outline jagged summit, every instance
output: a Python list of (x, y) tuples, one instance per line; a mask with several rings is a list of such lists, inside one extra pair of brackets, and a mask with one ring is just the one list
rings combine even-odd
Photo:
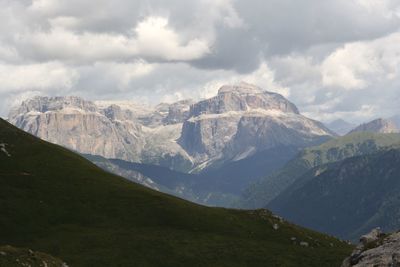
[(20, 106), (13, 109), (10, 113), (10, 117), (12, 117), (16, 114), (20, 114), (34, 111), (35, 112), (42, 112), (64, 110), (69, 108), (76, 109), (80, 109), (84, 111), (93, 112), (97, 111), (96, 105), (91, 101), (84, 100), (83, 98), (75, 96), (58, 96), (54, 97), (40, 96), (36, 96), (22, 102)]
[(349, 132), (349, 134), (357, 132), (363, 132), (382, 133), (397, 133), (400, 131), (392, 121), (380, 118), (370, 122), (362, 124), (357, 127)]

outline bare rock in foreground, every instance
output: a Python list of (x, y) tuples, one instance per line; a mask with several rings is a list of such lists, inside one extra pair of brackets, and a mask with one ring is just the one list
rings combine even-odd
[(348, 267), (353, 266), (358, 267), (377, 266), (382, 267), (386, 266), (395, 267), (400, 267), (400, 231), (389, 235), (383, 234), (378, 228), (373, 230), (369, 234), (365, 235), (360, 238), (360, 243), (353, 252), (351, 256), (345, 259), (341, 267)]

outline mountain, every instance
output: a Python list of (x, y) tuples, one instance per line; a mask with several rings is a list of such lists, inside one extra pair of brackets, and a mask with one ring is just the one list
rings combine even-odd
[(292, 146), (303, 147), (322, 142), (334, 134), (320, 123), (302, 116), (295, 105), (279, 94), (267, 92), (258, 87), (243, 82), (235, 86), (222, 86), (215, 97), (193, 104), (190, 109), (190, 118), (183, 123), (182, 134), (178, 141), (185, 150), (197, 161), (202, 162), (199, 169), (212, 165), (217, 160), (234, 161), (248, 157), (258, 152), (278, 146)]
[(395, 133), (389, 134), (380, 134), (365, 132), (355, 132), (345, 136), (334, 139), (318, 146), (307, 148), (301, 152), (292, 160), (279, 170), (274, 173), (265, 176), (245, 190), (242, 200), (238, 207), (251, 208), (258, 208), (267, 206), (269, 202), (280, 194), (303, 176), (306, 172), (315, 167), (330, 163), (337, 162), (350, 157), (361, 155), (366, 155), (374, 153), (391, 146), (400, 144), (400, 134)]
[(53, 255), (64, 260), (72, 266), (244, 266), (338, 266), (345, 256), (350, 254), (351, 246), (334, 238), (290, 224), (265, 210), (246, 211), (204, 207), (148, 189), (102, 170), (80, 156), (66, 149), (39, 139), (18, 129), (5, 121), (0, 120), (0, 141), (3, 149), (0, 154), (0, 230), (1, 242), (18, 247), (27, 247)]
[(235, 86), (223, 86), (215, 97), (197, 102), (185, 100), (170, 104), (160, 104), (154, 107), (147, 107), (129, 102), (100, 101), (96, 102), (87, 101), (77, 97), (36, 97), (25, 101), (9, 113), (9, 121), (18, 127), (45, 140), (61, 145), (78, 152), (145, 164), (158, 165), (182, 172), (197, 172), (246, 158), (268, 149), (289, 146), (303, 147), (321, 143), (335, 135), (320, 123), (302, 116), (296, 106), (279, 94), (268, 92), (250, 84), (242, 83)]
[(309, 171), (271, 202), (267, 205), (273, 211), (295, 223), (344, 238), (353, 239), (367, 232), (376, 227), (380, 227), (385, 231), (391, 231), (400, 228), (400, 177), (400, 148), (389, 148), (372, 154), (353, 157), (337, 162), (319, 166)]
[(10, 246), (0, 246), (0, 266), (9, 267), (19, 267), (23, 266), (36, 267), (68, 267), (68, 265), (62, 261), (58, 259), (44, 253), (38, 252), (33, 251), (29, 249), (25, 249), (17, 248)]
[(128, 162), (117, 159), (107, 159), (100, 156), (83, 155), (88, 159), (103, 169), (158, 191), (164, 192), (173, 195), (201, 204), (211, 206), (231, 207), (236, 205), (239, 200), (243, 190), (266, 174), (271, 173), (283, 166), (284, 162), (288, 161), (295, 156), (298, 151), (297, 147), (277, 147), (256, 154), (245, 159), (229, 163), (218, 168), (205, 171), (198, 174), (190, 174), (174, 171), (162, 166), (151, 165)]
[(182, 102), (159, 106), (155, 110), (129, 102), (109, 102), (101, 101), (96, 103), (84, 100), (78, 97), (35, 97), (22, 103), (20, 107), (13, 109), (9, 115), (9, 121), (20, 128), (42, 139), (53, 143), (62, 145), (70, 149), (86, 154), (100, 155), (107, 158), (116, 158), (129, 161), (160, 165), (179, 170), (189, 170), (193, 164), (191, 159), (187, 154), (175, 141), (179, 137), (182, 125), (178, 115), (186, 111), (190, 102)]
[(326, 124), (327, 127), (334, 132), (340, 135), (344, 135), (346, 134), (357, 126), (357, 125), (348, 122), (342, 119), (336, 119), (338, 120), (331, 121), (331, 122)]
[(382, 119), (380, 118), (367, 123), (362, 124), (357, 127), (348, 133), (361, 132), (384, 133), (398, 133), (399, 129), (396, 127), (395, 123), (389, 120)]

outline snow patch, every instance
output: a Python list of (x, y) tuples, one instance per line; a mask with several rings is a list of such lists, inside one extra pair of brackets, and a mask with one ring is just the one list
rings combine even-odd
[(0, 149), (6, 156), (11, 157), (11, 155), (6, 149), (6, 145), (8, 145), (4, 143), (0, 143)]

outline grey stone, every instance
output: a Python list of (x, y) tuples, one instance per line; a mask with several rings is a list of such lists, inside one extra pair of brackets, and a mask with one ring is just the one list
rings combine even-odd
[[(372, 232), (362, 237), (362, 242), (357, 247), (350, 257), (346, 258), (343, 263), (341, 267), (346, 267), (353, 266), (357, 267), (378, 266), (388, 266), (392, 267), (396, 266), (400, 266), (400, 234), (399, 232), (391, 234), (383, 238), (382, 234), (376, 228)], [(374, 242), (375, 246), (369, 247), (371, 243), (369, 242)]]

